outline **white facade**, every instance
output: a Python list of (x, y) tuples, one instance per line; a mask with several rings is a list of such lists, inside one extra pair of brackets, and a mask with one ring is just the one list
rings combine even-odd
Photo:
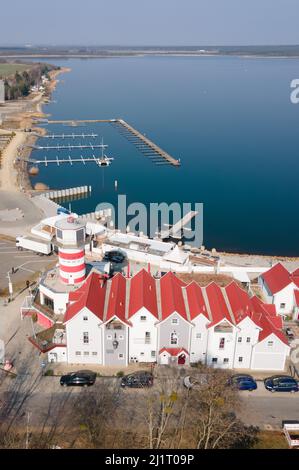
[(85, 307), (66, 323), (67, 353), (67, 362), (70, 363), (86, 364), (93, 363), (102, 364), (103, 360), (103, 330), (101, 327), (102, 321), (91, 312)]
[(290, 347), (285, 344), (275, 335), (271, 334), (262, 341), (258, 343), (254, 346), (251, 364), (251, 369), (256, 370), (284, 370), (285, 366), (286, 359), (289, 353)]
[(271, 303), (275, 305), (277, 313), (280, 315), (288, 315), (294, 312), (295, 305), (294, 290), (299, 288), (292, 282), (288, 285), (278, 292), (274, 294), (271, 293), (265, 281), (260, 277), (259, 280), (259, 285), (261, 286), (263, 294), (267, 302), (267, 303)]
[[(222, 320), (219, 324), (212, 327), (208, 329), (208, 334), (207, 357), (206, 361), (207, 365), (214, 367), (225, 368), (233, 368), (233, 361), (236, 342), (237, 328), (226, 320)], [(231, 329), (228, 331), (224, 331), (229, 327)], [(222, 324), (224, 328), (222, 332)]]
[(234, 356), (234, 363), (233, 367), (238, 369), (242, 368), (247, 369), (251, 369), (251, 364), (254, 346), (258, 341), (259, 334), (261, 330), (249, 317), (245, 317), (238, 325), (238, 329), (236, 337), (236, 342)]
[(207, 348), (208, 336), (208, 332), (207, 325), (209, 324), (209, 320), (202, 314), (198, 315), (192, 322), (191, 336), (190, 353), (190, 362), (199, 362), (205, 363), (206, 359)]
[(158, 342), (157, 337), (157, 329), (156, 325), (158, 321), (156, 317), (150, 313), (147, 309), (143, 307), (130, 318), (132, 326), (129, 330), (129, 360), (141, 362), (155, 362), (157, 359), (156, 355)]

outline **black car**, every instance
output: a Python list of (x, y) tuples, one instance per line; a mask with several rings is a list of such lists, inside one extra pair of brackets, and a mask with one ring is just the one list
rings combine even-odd
[(234, 387), (239, 390), (245, 390), (252, 391), (257, 389), (257, 384), (253, 377), (251, 375), (245, 374), (236, 374), (231, 377), (229, 381), (230, 385)]
[(124, 254), (118, 251), (108, 251), (110, 252), (106, 252), (103, 259), (105, 261), (110, 261), (116, 263), (122, 263), (125, 259), (125, 258)]
[(150, 373), (146, 371), (138, 371), (140, 372), (133, 373), (123, 377), (121, 381), (121, 387), (127, 387), (136, 388), (149, 387), (153, 385), (153, 375)]
[(88, 370), (80, 370), (82, 371), (72, 372), (70, 373), (62, 376), (60, 380), (60, 384), (63, 386), (90, 386), (94, 384), (96, 379), (96, 373), (93, 372)]
[(290, 376), (274, 376), (267, 378), (264, 380), (264, 384), (266, 389), (272, 392), (298, 392), (299, 388), (298, 383), (295, 379)]

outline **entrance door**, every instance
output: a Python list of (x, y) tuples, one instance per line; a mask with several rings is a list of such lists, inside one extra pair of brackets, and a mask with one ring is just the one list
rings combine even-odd
[(186, 361), (186, 355), (184, 354), (182, 354), (178, 356), (178, 364), (180, 365), (184, 365)]
[(168, 354), (164, 353), (161, 356), (160, 363), (164, 365), (168, 365), (169, 363), (169, 358)]

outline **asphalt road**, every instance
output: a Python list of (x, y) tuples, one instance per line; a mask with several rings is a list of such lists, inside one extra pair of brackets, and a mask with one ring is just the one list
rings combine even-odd
[[(56, 259), (55, 255), (46, 256), (42, 256), (26, 250), (22, 251), (18, 251), (15, 245), (15, 242), (6, 240), (0, 238), (0, 290), (8, 287), (8, 282), (7, 273), (10, 272), (12, 283), (20, 287), (24, 282), (24, 288), (26, 284), (26, 280), (31, 278), (35, 273), (47, 269)], [(11, 267), (18, 268), (16, 274), (11, 274)]]

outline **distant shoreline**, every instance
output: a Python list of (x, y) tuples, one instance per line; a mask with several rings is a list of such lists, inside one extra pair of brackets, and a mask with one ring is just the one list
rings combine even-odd
[(299, 59), (299, 53), (296, 55), (285, 55), (258, 54), (238, 53), (235, 54), (231, 53), (203, 53), (183, 51), (171, 52), (164, 51), (160, 52), (155, 51), (149, 52), (135, 52), (99, 54), (30, 54), (0, 55), (0, 59), (96, 59), (121, 58), (144, 57), (198, 57), (202, 58), (207, 57), (225, 57), (229, 58), (264, 59)]

